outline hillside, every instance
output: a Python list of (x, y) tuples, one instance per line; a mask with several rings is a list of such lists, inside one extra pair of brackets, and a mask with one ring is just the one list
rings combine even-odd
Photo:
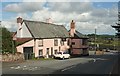
[(89, 44), (91, 48), (95, 48), (95, 43), (97, 45), (97, 49), (101, 50), (102, 49), (109, 49), (113, 50), (118, 48), (118, 42), (120, 42), (120, 41), (118, 41), (117, 37), (113, 35), (96, 35), (96, 43), (95, 40), (95, 34), (89, 34), (87, 35), (89, 38)]

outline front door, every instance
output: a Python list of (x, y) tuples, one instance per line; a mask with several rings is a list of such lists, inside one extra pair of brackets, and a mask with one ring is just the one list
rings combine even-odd
[(51, 57), (53, 54), (53, 47), (51, 47)]
[(47, 48), (46, 51), (47, 59), (49, 56), (49, 48)]
[(43, 55), (43, 50), (41, 48), (39, 51), (39, 57), (42, 57)]

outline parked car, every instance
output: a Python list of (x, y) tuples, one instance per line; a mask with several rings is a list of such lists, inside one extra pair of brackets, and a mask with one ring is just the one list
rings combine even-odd
[(56, 52), (58, 53), (54, 55), (54, 58), (59, 58), (64, 60), (66, 58), (70, 58), (70, 54), (67, 53), (69, 52), (65, 52), (61, 51), (60, 52)]

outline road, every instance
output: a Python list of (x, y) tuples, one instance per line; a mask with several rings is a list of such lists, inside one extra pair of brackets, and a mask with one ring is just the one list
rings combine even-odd
[[(2, 71), (3, 75), (8, 74), (105, 74), (109, 76), (111, 76), (109, 75), (113, 72), (114, 68), (114, 66), (117, 62), (118, 64), (118, 55), (109, 53), (104, 54), (106, 55), (92, 55), (84, 57), (73, 58), (64, 60), (41, 60), (43, 61), (37, 60), (31, 60), (20, 63), (3, 63)], [(119, 72), (115, 72), (115, 74), (117, 73)]]

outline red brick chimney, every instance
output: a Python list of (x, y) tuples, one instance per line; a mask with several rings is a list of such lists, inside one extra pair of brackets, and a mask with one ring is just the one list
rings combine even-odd
[(75, 29), (75, 23), (72, 19), (71, 26), (70, 24), (71, 29)]
[(70, 26), (70, 36), (73, 37), (74, 37), (75, 31), (75, 23), (72, 19)]

